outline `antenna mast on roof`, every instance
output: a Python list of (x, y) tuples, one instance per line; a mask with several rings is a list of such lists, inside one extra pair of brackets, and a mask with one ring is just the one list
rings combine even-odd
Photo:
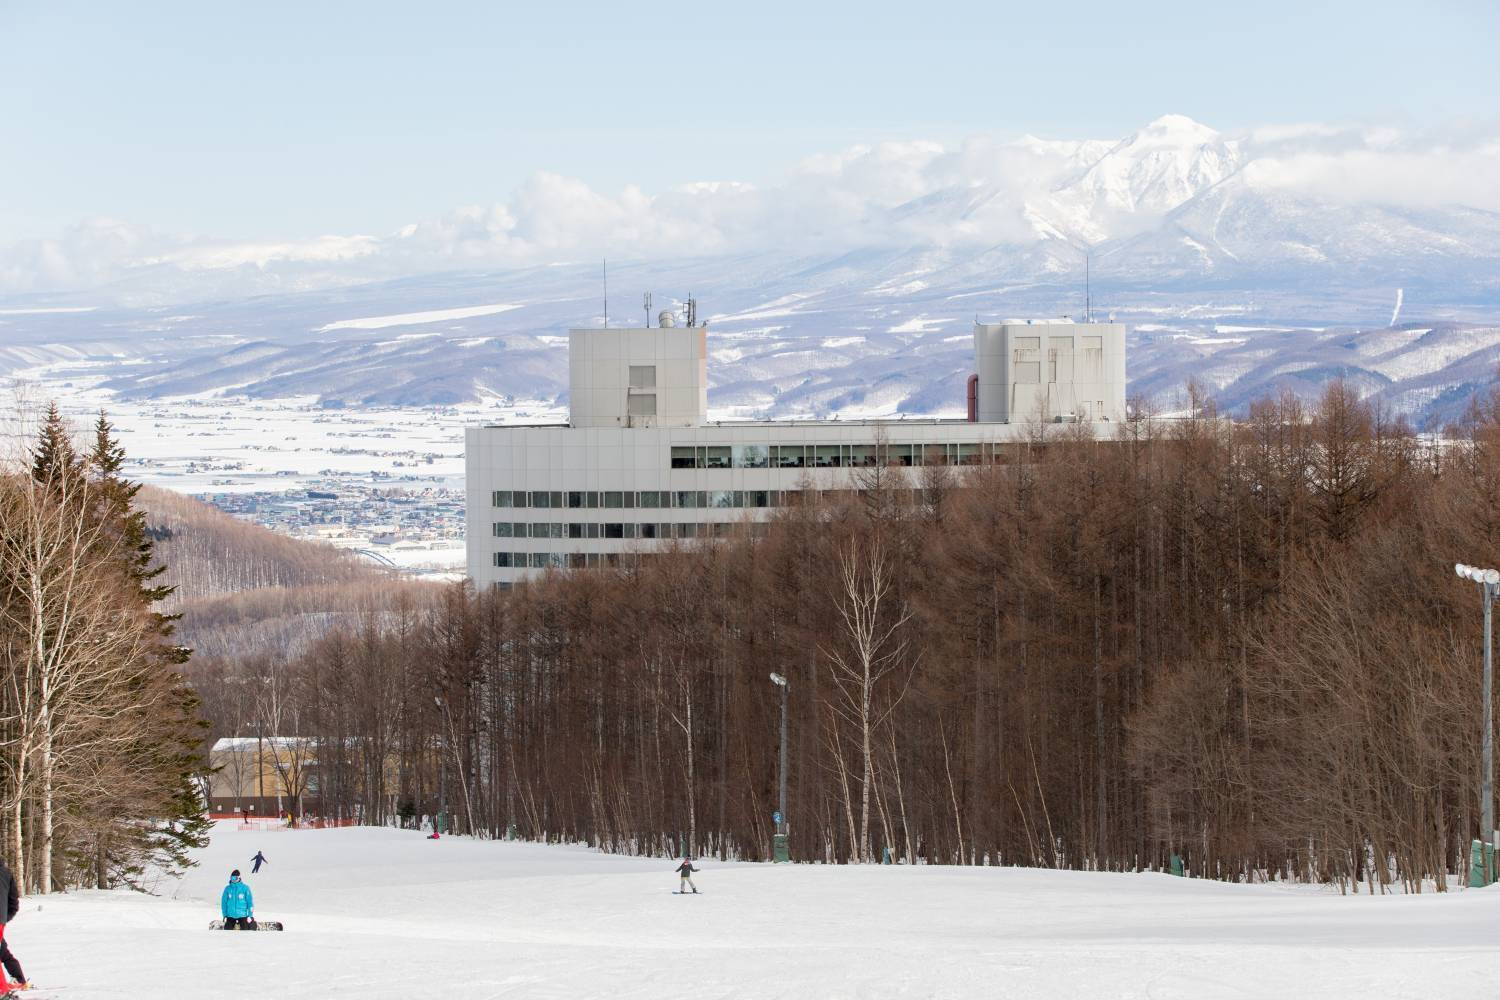
[(644, 294), (643, 301), (645, 316), (645, 327), (649, 329), (651, 326), (652, 293), (648, 291)]
[(607, 258), (603, 258), (603, 298), (604, 328), (608, 328), (609, 323), (608, 316), (607, 275)]
[(1085, 323), (1092, 323), (1090, 274), (1091, 250), (1085, 249), (1085, 263), (1086, 267), (1085, 272)]

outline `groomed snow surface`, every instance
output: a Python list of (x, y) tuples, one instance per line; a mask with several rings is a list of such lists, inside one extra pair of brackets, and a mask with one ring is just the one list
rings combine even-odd
[[(220, 823), (197, 868), (153, 897), (124, 891), (27, 898), (6, 935), (34, 981), (72, 1000), (191, 1000), (367, 998), (828, 998), (1140, 998), (1146, 1000), (1237, 998), (1481, 998), (1500, 990), (1500, 890), (1410, 896), (1344, 897), (1320, 890), (1231, 885), (1163, 876), (1056, 872), (1009, 868), (780, 866), (699, 861), (701, 896), (676, 896), (672, 861), (608, 856), (585, 848), (449, 839), (428, 842), (421, 833), (379, 829), (248, 832)], [(223, 883), (234, 866), (248, 873), (259, 918), (284, 920), (285, 933), (210, 932)], [(271, 864), (249, 877), (249, 859), (260, 848)]]

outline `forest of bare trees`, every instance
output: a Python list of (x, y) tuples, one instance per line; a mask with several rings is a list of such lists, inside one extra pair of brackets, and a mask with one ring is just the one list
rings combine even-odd
[(1241, 422), (1221, 420), (1198, 398), (1188, 419), (1135, 418), (1105, 441), (1076, 428), (1039, 428), (992, 467), (860, 470), (847, 489), (781, 513), (767, 536), (680, 550), (619, 570), (556, 575), (506, 591), (475, 593), (463, 586), (350, 616), (290, 662), (250, 657), (202, 665), (194, 677), (219, 733), (242, 733), (274, 701), (276, 734), (317, 741), (319, 809), (377, 823), (446, 811), (464, 832), (590, 841), (613, 851), (766, 857), (775, 805), (778, 694), (769, 671), (791, 681), (790, 831), (798, 860), (1005, 864), (1108, 869), (1163, 867), (1175, 852), (1198, 877), (1337, 881), (1346, 886), (1445, 884), (1477, 830), (1480, 635), (1476, 596), (1451, 576), (1455, 561), (1500, 563), (1500, 402), (1477, 408), (1464, 434), (1425, 444), (1336, 383), (1313, 408), (1290, 396), (1258, 403)]
[(238, 519), (196, 499), (165, 489), (142, 487), (138, 498), (139, 506), (148, 514), (149, 530), (164, 567), (162, 582), (173, 589), (167, 603), (173, 610), (199, 601), (252, 591), (335, 585), (361, 580), (377, 575), (373, 567), (361, 561), (356, 554), (327, 545), (291, 538)]
[(430, 588), (325, 543), (292, 538), (238, 519), (197, 499), (162, 489), (145, 487), (138, 498), (155, 551), (164, 568), (159, 582), (173, 589), (162, 606), (181, 617), (176, 635), (201, 659), (286, 658), (360, 611), (389, 606), (401, 594)]

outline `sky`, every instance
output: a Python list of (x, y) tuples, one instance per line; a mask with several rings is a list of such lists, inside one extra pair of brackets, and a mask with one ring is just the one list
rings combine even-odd
[(1491, 71), (1500, 7), (1488, 0), (1213, 3), (954, 3), (821, 5), (812, 3), (693, 4), (327, 3), (80, 2), (0, 0), (0, 246), (51, 237), (87, 219), (108, 218), (179, 234), (253, 240), (389, 233), (462, 206), (500, 204), (544, 172), (613, 194), (633, 185), (652, 193), (697, 180), (776, 184), (804, 158), (871, 142), (1040, 136), (1117, 138), (1166, 113), (1183, 114), (1225, 132), (1310, 122), (1405, 128), (1493, 119), (1500, 104), (1500, 76)]

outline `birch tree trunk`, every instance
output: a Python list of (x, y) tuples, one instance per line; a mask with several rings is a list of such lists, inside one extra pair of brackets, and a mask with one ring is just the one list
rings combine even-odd
[(830, 662), (838, 696), (833, 703), (834, 714), (856, 730), (860, 759), (860, 809), (858, 841), (854, 852), (861, 863), (874, 861), (870, 835), (870, 799), (874, 770), (875, 743), (878, 731), (898, 705), (904, 690), (882, 709), (876, 702), (877, 687), (889, 675), (905, 663), (906, 641), (898, 636), (912, 615), (905, 607), (892, 608), (893, 568), (882, 543), (877, 538), (864, 550), (856, 538), (839, 552), (839, 589), (836, 605), (840, 627), (839, 641), (820, 647)]

